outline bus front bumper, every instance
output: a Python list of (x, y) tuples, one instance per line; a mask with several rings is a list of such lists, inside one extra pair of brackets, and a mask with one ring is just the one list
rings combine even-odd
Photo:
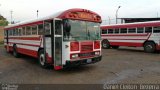
[(91, 64), (101, 61), (102, 57), (103, 56), (100, 56), (96, 57), (87, 59), (83, 59), (74, 61), (66, 61), (66, 65), (63, 67), (72, 67), (82, 65)]

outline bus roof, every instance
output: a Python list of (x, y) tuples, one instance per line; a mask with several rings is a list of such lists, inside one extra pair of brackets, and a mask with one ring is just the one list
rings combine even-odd
[[(14, 28), (15, 27), (23, 26), (23, 25), (26, 26), (31, 24), (43, 23), (44, 20), (54, 19), (53, 18), (60, 18), (60, 19), (66, 19), (69, 18), (70, 19), (86, 20), (87, 21), (88, 20), (88, 21), (101, 22), (101, 17), (96, 13), (92, 11), (86, 9), (79, 9), (80, 8), (68, 9), (68, 10), (61, 11), (46, 17), (44, 17), (43, 18), (33, 19), (32, 20), (23, 21), (19, 23), (16, 23), (16, 24), (11, 24), (11, 25), (5, 27), (5, 29)], [(82, 13), (82, 14), (84, 14), (84, 15), (80, 15), (83, 16), (82, 18), (81, 17), (74, 17), (74, 14), (77, 14), (77, 12), (85, 12), (85, 13)], [(94, 18), (90, 18), (90, 17), (88, 18), (86, 17), (87, 15), (90, 16), (92, 15), (92, 17), (95, 16)], [(73, 16), (70, 16), (71, 13)], [(85, 14), (85, 13), (88, 13), (88, 14)], [(91, 15), (88, 15), (88, 14), (91, 14)], [(83, 17), (85, 17), (83, 18)], [(80, 13), (81, 14), (81, 13)], [(86, 15), (86, 16), (85, 15)], [(92, 19), (93, 19), (93, 20)]]
[(147, 22), (143, 22), (131, 23), (117, 24), (107, 25), (103, 25), (102, 24), (101, 29), (112, 28), (129, 28), (142, 27), (147, 27), (156, 26), (160, 26), (160, 21), (149, 21)]

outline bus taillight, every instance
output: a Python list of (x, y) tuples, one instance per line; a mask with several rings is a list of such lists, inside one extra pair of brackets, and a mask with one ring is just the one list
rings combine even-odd
[(95, 41), (94, 44), (94, 49), (99, 49), (100, 47), (100, 41)]
[(79, 42), (71, 42), (70, 45), (71, 46), (70, 49), (72, 51), (79, 51)]

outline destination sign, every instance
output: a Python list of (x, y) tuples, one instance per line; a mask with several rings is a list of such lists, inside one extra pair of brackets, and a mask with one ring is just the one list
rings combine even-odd
[(83, 12), (79, 12), (78, 15), (79, 18), (88, 19), (92, 19), (92, 17), (93, 19), (92, 14)]

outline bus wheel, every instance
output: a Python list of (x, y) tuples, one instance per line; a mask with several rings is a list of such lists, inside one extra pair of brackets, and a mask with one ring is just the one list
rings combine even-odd
[(17, 46), (15, 44), (13, 47), (13, 54), (17, 59), (19, 57), (19, 53), (17, 51)]
[(118, 49), (120, 47), (118, 46), (112, 46), (113, 49)]
[(109, 41), (107, 40), (103, 40), (102, 43), (102, 48), (107, 49), (111, 48), (110, 47)]
[(148, 53), (152, 53), (156, 51), (156, 47), (154, 43), (152, 42), (146, 42), (144, 45), (144, 51)]
[(40, 50), (39, 53), (38, 60), (39, 58), (39, 63), (42, 68), (46, 68), (47, 66), (44, 53), (44, 50)]

